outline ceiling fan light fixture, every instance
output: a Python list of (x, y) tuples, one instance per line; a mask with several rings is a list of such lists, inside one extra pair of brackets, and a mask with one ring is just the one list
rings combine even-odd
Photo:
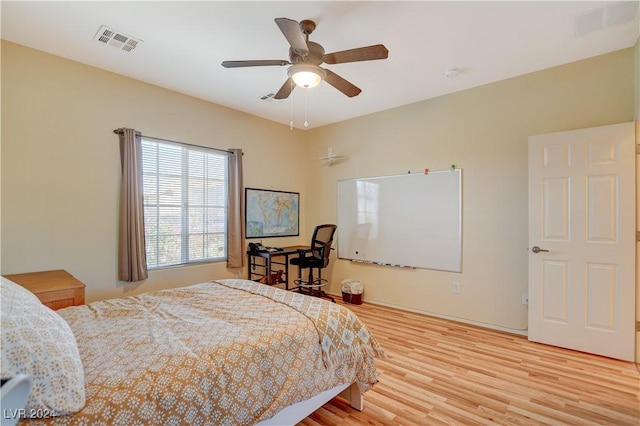
[(311, 88), (317, 86), (326, 76), (326, 71), (319, 67), (318, 66), (302, 64), (297, 64), (290, 67), (288, 71), (288, 75), (294, 82), (298, 86), (305, 88)]

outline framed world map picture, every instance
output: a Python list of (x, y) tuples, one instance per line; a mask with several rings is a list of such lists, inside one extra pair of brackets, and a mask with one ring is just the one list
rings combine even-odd
[(260, 238), (294, 236), (299, 236), (299, 193), (250, 188), (245, 188), (245, 212), (246, 238)]

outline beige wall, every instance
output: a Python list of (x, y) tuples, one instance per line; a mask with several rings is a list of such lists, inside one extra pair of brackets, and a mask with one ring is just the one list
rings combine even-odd
[[(221, 148), (241, 148), (244, 152), (245, 186), (269, 188), (305, 193), (304, 181), (298, 177), (304, 174), (302, 132), (239, 112), (104, 71), (3, 41), (2, 46), (2, 274), (63, 268), (86, 283), (88, 301), (161, 288), (200, 282), (213, 278), (236, 277), (239, 271), (228, 271), (225, 262), (151, 272), (149, 279), (140, 285), (125, 285), (116, 279), (117, 213), (120, 169), (118, 138), (111, 130), (121, 127), (132, 127), (147, 135)], [(298, 238), (281, 240), (275, 244), (299, 244)], [(288, 164), (272, 174), (274, 164)], [(301, 226), (305, 226), (303, 209)], [(268, 178), (261, 177), (268, 170)]]
[[(521, 304), (522, 294), (527, 292), (528, 278), (527, 139), (530, 135), (632, 121), (634, 112), (633, 73), (633, 48), (610, 54), (456, 93), (310, 131), (307, 155), (311, 173), (320, 178), (308, 182), (307, 192), (320, 195), (307, 208), (308, 223), (336, 220), (336, 192), (338, 179), (396, 174), (412, 171), (448, 169), (453, 164), (463, 169), (463, 273), (456, 273), (427, 270), (410, 270), (359, 264), (341, 260), (334, 262), (331, 289), (340, 292), (340, 281), (345, 278), (358, 279), (364, 282), (366, 300), (517, 330), (527, 328), (527, 308)], [(329, 167), (314, 159), (326, 152), (329, 145), (335, 153), (350, 156), (347, 160)], [(461, 294), (452, 293), (452, 282), (461, 283)]]
[[(445, 169), (454, 164), (463, 169), (463, 270), (462, 274), (425, 270), (405, 270), (357, 264), (334, 259), (330, 267), (331, 291), (339, 293), (342, 278), (361, 279), (365, 285), (365, 300), (517, 330), (526, 329), (527, 311), (520, 300), (527, 287), (527, 139), (528, 135), (631, 121), (634, 115), (633, 48), (305, 132), (296, 130), (140, 82), (5, 42), (2, 46), (2, 274), (57, 268), (65, 268), (87, 284), (88, 301), (238, 274), (221, 264), (186, 267), (153, 272), (149, 280), (132, 289), (116, 281), (116, 221), (119, 165), (117, 139), (112, 130), (118, 127), (133, 127), (149, 135), (224, 148), (237, 146), (245, 151), (245, 186), (302, 192), (301, 237), (268, 242), (274, 246), (307, 242), (313, 224), (336, 221), (336, 192), (338, 179), (403, 173), (409, 170)], [(346, 161), (329, 166), (317, 160), (331, 145), (335, 153), (350, 156)], [(461, 294), (452, 294), (451, 283), (460, 282)], [(272, 164), (288, 164), (272, 174)]]

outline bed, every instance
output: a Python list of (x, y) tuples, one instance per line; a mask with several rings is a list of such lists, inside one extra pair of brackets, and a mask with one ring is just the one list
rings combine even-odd
[[(378, 379), (373, 359), (384, 352), (367, 329), (349, 309), (324, 300), (245, 280), (218, 280), (185, 287), (102, 301), (55, 311), (32, 304), (31, 293), (2, 279), (2, 377), (20, 373), (32, 374), (35, 378), (30, 398), (23, 416), (56, 417), (24, 419), (20, 424), (93, 425), (173, 424), (214, 425), (293, 424), (342, 391), (355, 407), (362, 410), (362, 396)], [(42, 310), (26, 321), (20, 317), (31, 309)]]

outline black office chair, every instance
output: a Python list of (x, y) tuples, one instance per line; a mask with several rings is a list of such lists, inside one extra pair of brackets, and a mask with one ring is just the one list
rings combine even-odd
[[(313, 233), (310, 250), (299, 250), (299, 256), (291, 259), (289, 263), (299, 267), (298, 279), (294, 281), (298, 288), (298, 292), (315, 296), (328, 298), (335, 303), (334, 299), (323, 291), (323, 287), (327, 285), (328, 281), (322, 278), (321, 273), (322, 269), (326, 268), (329, 263), (329, 257), (334, 236), (337, 226), (332, 224), (317, 225)], [(303, 269), (308, 269), (308, 276), (303, 280)], [(314, 269), (318, 271), (314, 277)]]

